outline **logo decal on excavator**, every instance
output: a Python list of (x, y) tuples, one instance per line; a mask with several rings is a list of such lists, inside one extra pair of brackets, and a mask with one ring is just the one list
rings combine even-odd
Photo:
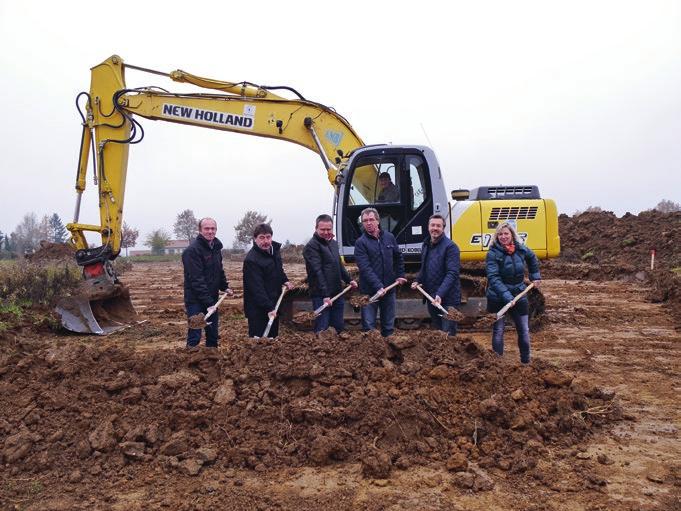
[(254, 124), (255, 110), (255, 105), (245, 105), (243, 115), (226, 113), (171, 104), (163, 104), (162, 115), (166, 117), (184, 119), (201, 124), (209, 124), (219, 126), (229, 126), (252, 130)]
[(343, 133), (330, 130), (325, 131), (325, 137), (337, 147), (340, 143), (343, 137)]
[[(472, 235), (470, 241), (470, 245), (479, 246), (486, 248), (491, 244), (492, 234), (488, 233), (483, 234), (477, 233)], [(518, 232), (518, 235), (525, 244), (528, 236), (528, 232)]]

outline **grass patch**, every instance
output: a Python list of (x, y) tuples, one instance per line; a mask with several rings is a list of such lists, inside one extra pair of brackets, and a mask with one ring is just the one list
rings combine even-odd
[(21, 261), (10, 265), (6, 264), (0, 265), (0, 333), (24, 326), (41, 329), (46, 327), (52, 329), (59, 328), (60, 321), (52, 311), (60, 297), (73, 293), (82, 281), (81, 269), (74, 264), (55, 263), (44, 265)]
[(675, 267), (677, 268), (672, 268), (671, 271), (677, 275), (680, 275), (681, 277), (681, 267)]
[(22, 262), (11, 266), (1, 266), (0, 271), (0, 302), (6, 305), (14, 304), (24, 308), (28, 306), (40, 305), (50, 307), (54, 305), (60, 297), (75, 290), (82, 280), (81, 269), (74, 265), (64, 264), (39, 265), (26, 262)]
[(165, 262), (173, 262), (181, 260), (181, 254), (169, 254), (165, 255), (143, 255), (124, 257), (118, 257), (124, 261), (132, 263), (142, 263)]

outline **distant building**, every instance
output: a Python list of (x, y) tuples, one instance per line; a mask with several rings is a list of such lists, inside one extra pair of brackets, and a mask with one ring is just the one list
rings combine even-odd
[[(161, 254), (167, 255), (174, 254), (181, 254), (183, 250), (189, 246), (189, 242), (186, 240), (170, 240), (166, 245)], [(151, 250), (147, 249), (143, 250), (130, 250), (128, 255), (132, 256), (151, 255)]]
[(181, 254), (183, 250), (189, 246), (188, 240), (170, 240), (166, 245), (164, 249), (164, 254)]

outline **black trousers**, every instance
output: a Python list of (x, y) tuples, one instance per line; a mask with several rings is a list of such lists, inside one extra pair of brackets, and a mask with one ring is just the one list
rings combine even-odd
[[(257, 312), (249, 314), (248, 319), (248, 331), (249, 337), (262, 337), (267, 325), (269, 318), (266, 312)], [(278, 316), (274, 321), (268, 335), (269, 338), (274, 338), (278, 336), (279, 320)]]

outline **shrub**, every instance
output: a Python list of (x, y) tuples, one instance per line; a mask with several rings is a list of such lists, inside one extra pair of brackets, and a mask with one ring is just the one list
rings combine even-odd
[(75, 290), (82, 281), (81, 269), (74, 265), (66, 264), (39, 265), (26, 262), (21, 262), (16, 264), (3, 264), (0, 268), (0, 301), (4, 306), (15, 305), (24, 307), (35, 305), (50, 307), (54, 306), (60, 297), (69, 294)]

